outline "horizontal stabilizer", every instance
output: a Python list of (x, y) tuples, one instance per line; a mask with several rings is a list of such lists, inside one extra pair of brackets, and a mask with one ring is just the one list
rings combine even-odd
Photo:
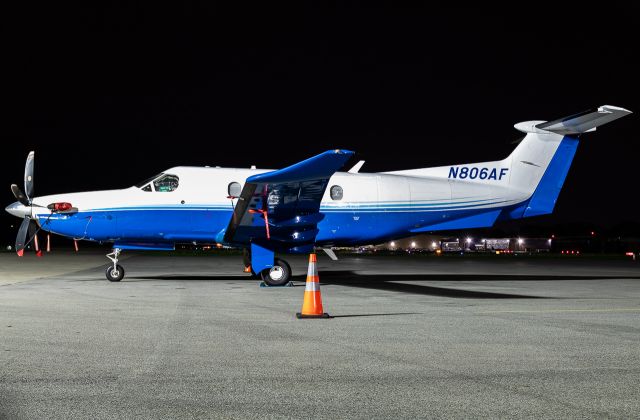
[(631, 111), (615, 106), (605, 105), (593, 110), (589, 110), (575, 115), (552, 121), (536, 124), (535, 128), (564, 135), (571, 134), (579, 134), (595, 130), (597, 127), (605, 124), (627, 115), (631, 113)]

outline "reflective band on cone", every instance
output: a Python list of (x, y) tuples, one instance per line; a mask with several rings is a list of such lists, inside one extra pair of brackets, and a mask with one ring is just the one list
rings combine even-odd
[(323, 308), (317, 266), (317, 257), (315, 253), (310, 254), (309, 261), (308, 273), (306, 281), (302, 311), (295, 315), (299, 318), (331, 318), (328, 314), (323, 312)]
[(50, 252), (50, 234), (47, 234), (47, 239), (46, 252)]

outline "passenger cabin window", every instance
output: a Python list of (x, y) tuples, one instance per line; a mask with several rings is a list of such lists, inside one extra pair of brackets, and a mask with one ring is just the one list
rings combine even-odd
[(340, 201), (343, 197), (343, 191), (342, 187), (338, 185), (335, 185), (330, 188), (330, 196), (332, 200)]
[(242, 190), (240, 183), (236, 182), (230, 182), (228, 186), (228, 196), (231, 197), (239, 197), (241, 193), (241, 188)]
[(146, 192), (150, 192), (152, 191), (151, 184), (148, 184), (140, 189), (143, 189), (141, 190)]
[(153, 181), (154, 188), (156, 192), (169, 192), (173, 191), (177, 189), (179, 184), (179, 178), (174, 175), (166, 174)]

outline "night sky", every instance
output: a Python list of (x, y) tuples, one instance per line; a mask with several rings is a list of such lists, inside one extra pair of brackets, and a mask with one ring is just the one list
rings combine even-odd
[[(535, 7), (513, 10), (354, 7), (312, 7), (296, 4), (276, 9), (245, 4), (232, 11), (205, 3), (168, 9), (127, 4), (119, 7), (88, 4), (79, 9), (56, 2), (44, 7), (21, 1), (18, 9), (4, 10), (2, 147), (0, 172), (2, 207), (15, 201), (8, 185), (22, 182), (25, 157), (30, 150), (36, 150), (35, 195), (127, 187), (166, 168), (179, 165), (210, 165), (279, 168), (332, 148), (354, 149), (366, 162), (363, 173), (502, 159), (510, 153), (521, 134), (511, 127), (517, 122), (535, 119), (554, 119), (604, 104), (621, 106), (636, 112), (583, 138), (554, 214), (537, 219), (541, 223), (586, 222), (608, 227), (627, 221), (640, 222), (640, 216), (634, 204), (638, 188), (638, 81), (638, 7), (605, 5), (590, 14)], [(2, 232), (14, 240), (8, 225), (20, 222), (2, 211)]]

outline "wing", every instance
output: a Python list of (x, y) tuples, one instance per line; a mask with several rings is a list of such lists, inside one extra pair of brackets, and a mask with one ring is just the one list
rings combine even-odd
[(255, 243), (273, 250), (292, 252), (307, 252), (312, 249), (318, 232), (317, 225), (324, 217), (319, 211), (321, 201), (331, 176), (346, 164), (355, 152), (340, 149), (328, 151), (283, 169), (251, 176), (246, 181), (224, 236), (224, 242), (239, 245)]

